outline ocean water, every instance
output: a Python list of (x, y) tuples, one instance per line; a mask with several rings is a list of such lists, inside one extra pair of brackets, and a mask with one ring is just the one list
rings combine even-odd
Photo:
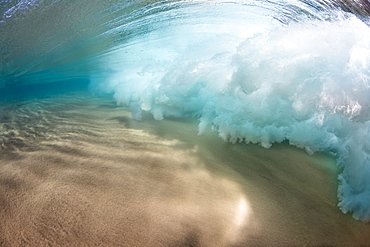
[[(20, 133), (9, 121), (23, 118), (9, 104), (22, 105), (34, 100), (41, 100), (67, 94), (69, 100), (74, 101), (69, 92), (84, 90), (97, 97), (110, 97), (118, 106), (127, 107), (133, 120), (145, 122), (151, 117), (157, 120), (175, 119), (196, 123), (194, 138), (205, 135), (211, 130), (226, 142), (237, 143), (257, 144), (269, 150), (276, 146), (289, 144), (305, 150), (308, 154), (325, 153), (334, 157), (338, 174), (337, 206), (344, 213), (350, 213), (356, 219), (366, 222), (370, 220), (370, 48), (369, 5), (367, 1), (314, 1), (296, 0), (184, 1), (133, 1), (11, 0), (1, 0), (0, 8), (0, 99), (2, 103), (1, 132), (4, 150), (10, 134)], [(13, 143), (13, 151), (27, 139), (38, 135), (36, 127)], [(153, 125), (161, 123), (149, 121)]]

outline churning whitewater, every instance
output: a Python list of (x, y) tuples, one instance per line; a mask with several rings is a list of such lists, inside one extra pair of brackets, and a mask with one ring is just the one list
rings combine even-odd
[(338, 193), (339, 207), (344, 213), (351, 212), (355, 218), (365, 221), (370, 221), (370, 30), (366, 7), (359, 2), (357, 8), (329, 1), (280, 0), (266, 1), (261, 0), (227, 1), (95, 1), (88, 5), (83, 1), (9, 0), (0, 2), (1, 87), (51, 82), (58, 83), (72, 79), (90, 79), (90, 90), (96, 93), (112, 93), (117, 103), (129, 106), (134, 118), (141, 119), (142, 112), (149, 112), (158, 120), (171, 116), (187, 116), (199, 119), (199, 134), (209, 127), (217, 131), (222, 139), (232, 142), (257, 143), (267, 148), (276, 143), (288, 140), (290, 144), (304, 149), (310, 154), (320, 151), (335, 153), (340, 171)]

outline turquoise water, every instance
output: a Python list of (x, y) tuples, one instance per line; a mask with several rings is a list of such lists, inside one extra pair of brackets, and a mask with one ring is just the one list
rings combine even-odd
[(370, 111), (370, 33), (367, 4), (359, 1), (353, 6), (321, 1), (221, 1), (84, 1), (10, 0), (0, 2), (0, 95), (2, 101), (27, 99), (82, 89), (86, 89), (95, 94), (111, 94), (118, 105), (128, 106), (134, 119), (141, 119), (144, 112), (150, 113), (158, 120), (169, 117), (186, 117), (199, 119), (198, 134), (210, 128), (217, 132), (224, 141), (255, 143), (267, 148), (274, 144), (287, 141), (292, 145), (305, 149), (310, 154), (320, 151), (336, 154), (339, 171), (338, 206), (344, 213), (351, 212), (355, 218), (365, 221), (370, 221), (370, 145), (369, 141)]

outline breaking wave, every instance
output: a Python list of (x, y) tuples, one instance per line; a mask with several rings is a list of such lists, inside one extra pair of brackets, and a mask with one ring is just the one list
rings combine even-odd
[(337, 157), (337, 164), (340, 169), (338, 194), (339, 206), (344, 213), (351, 212), (356, 219), (370, 221), (370, 46), (369, 7), (365, 2), (355, 1), (351, 4), (331, 1), (276, 0), (272, 1), (226, 1), (222, 0), (208, 1), (86, 1), (9, 0), (0, 2), (0, 22), (1, 36), (0, 81), (2, 87), (47, 83), (73, 79), (90, 80), (90, 89), (96, 93), (112, 93), (118, 104), (129, 105), (134, 118), (140, 119), (143, 111), (152, 113), (156, 120), (169, 116), (186, 116), (199, 118), (199, 134), (211, 126), (225, 141), (236, 142), (257, 143), (268, 149), (273, 143), (286, 141), (311, 153), (320, 151), (333, 152)]

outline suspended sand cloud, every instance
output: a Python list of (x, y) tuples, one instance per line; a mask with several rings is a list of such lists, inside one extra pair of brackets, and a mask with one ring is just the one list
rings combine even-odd
[[(99, 107), (91, 98), (83, 97), (81, 102), (76, 102), (77, 95), (68, 100), (56, 102), (52, 100), (46, 100), (42, 102), (30, 102), (22, 106), (13, 106), (12, 110), (8, 109), (9, 119), (3, 126), (0, 168), (1, 200), (1, 231), (0, 244), (7, 246), (27, 244), (32, 245), (109, 245), (138, 246), (195, 245), (212, 246), (217, 245), (228, 246), (245, 240), (246, 235), (241, 233), (251, 225), (252, 212), (247, 197), (239, 184), (231, 178), (210, 171), (198, 157), (197, 146), (187, 148), (188, 144), (176, 139), (171, 140), (163, 139), (139, 129), (127, 128), (116, 119), (130, 121), (127, 113), (121, 109), (114, 111), (108, 111), (106, 106)], [(114, 109), (114, 105), (108, 101), (109, 108)], [(84, 101), (91, 101), (85, 105)]]

